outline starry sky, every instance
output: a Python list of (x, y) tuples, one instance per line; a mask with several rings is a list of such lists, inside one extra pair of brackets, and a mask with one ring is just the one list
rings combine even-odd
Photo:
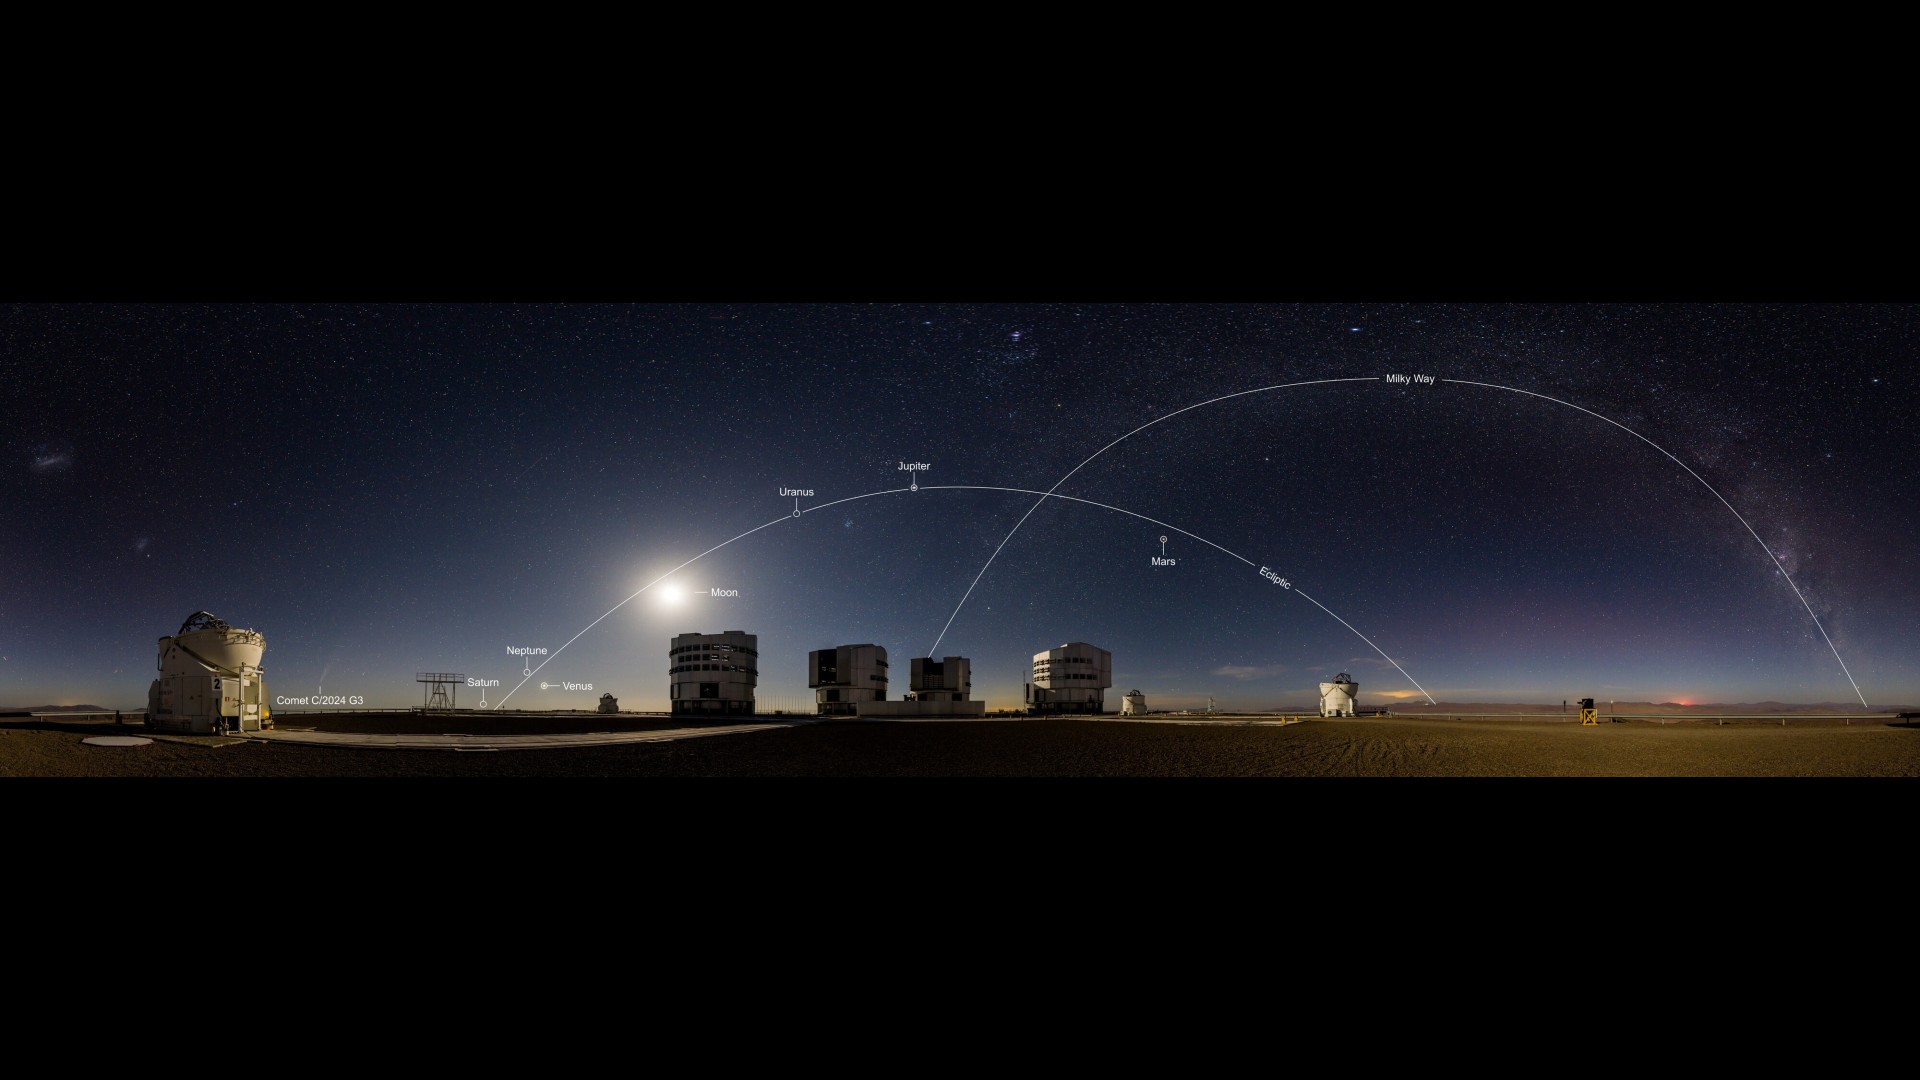
[[(608, 691), (628, 710), (666, 709), (668, 638), (683, 631), (757, 633), (762, 704), (809, 709), (808, 650), (869, 641), (886, 647), (901, 694), (910, 657), (965, 655), (988, 708), (1016, 707), (1033, 652), (1081, 640), (1113, 652), (1111, 704), (1136, 687), (1154, 708), (1310, 709), (1321, 680), (1351, 672), (1366, 707), (1405, 701), (1552, 703), (1583, 696), (1628, 701), (1920, 704), (1920, 457), (1911, 421), (1920, 309), (1905, 304), (1469, 303), (324, 303), (167, 304), (47, 302), (0, 305), (0, 705), (144, 706), (159, 638), (199, 608), (264, 634), (272, 693), (356, 695), (372, 707), (420, 704), (418, 670), (502, 680), (487, 700), (513, 708), (590, 708)], [(510, 646), (550, 650), (532, 680)]]

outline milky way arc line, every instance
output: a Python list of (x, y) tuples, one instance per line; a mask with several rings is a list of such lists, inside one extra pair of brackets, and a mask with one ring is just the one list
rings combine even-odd
[[(1510, 387), (1473, 381), (1443, 378), (1438, 381), (1468, 385), (1472, 385), (1503, 390), (1554, 402), (1604, 421), (1630, 434), (1651, 446), (1677, 464), (1705, 487), (1735, 516), (1760, 545), (1774, 563), (1802, 603), (1816, 627), (1821, 633), (1856, 693), (1863, 706), (1868, 707), (1863, 694), (1859, 689), (1850, 672), (1827, 633), (1801, 592), (1779, 560), (1758, 536), (1744, 517), (1740, 515), (1722, 495), (1686, 464), (1662, 447), (1624, 425), (1592, 411), (1565, 401), (1545, 395)], [(797, 517), (799, 513), (810, 512), (816, 509), (822, 509), (841, 503), (884, 494), (896, 494), (912, 489), (889, 489), (833, 501), (792, 514), (786, 515), (750, 529), (689, 559), (656, 578), (623, 600), (571, 638), (543, 662), (540, 667), (532, 670), (535, 675), (572, 642), (624, 605), (640, 595), (664, 578), (720, 548), (779, 522)], [(1195, 404), (1164, 415), (1137, 428), (1103, 447), (1078, 465), (1054, 485), (1054, 489), (1092, 460), (1108, 449), (1144, 429), (1165, 420), (1208, 404), (1254, 393), (1300, 386), (1342, 382), (1369, 381), (1375, 382), (1382, 381), (1379, 377), (1358, 377), (1354, 378), (1331, 379), (1264, 387), (1222, 396)], [(1183, 529), (1132, 512), (1074, 497), (1057, 495), (1050, 488), (1048, 492), (1040, 493), (1040, 497), (1003, 540), (976, 577), (952, 615), (950, 615), (947, 625), (948, 629), (973, 589), (999, 552), (1011, 537), (1038, 506), (1045, 502), (1048, 497), (1065, 499), (1099, 506), (1164, 525), (1218, 549), (1244, 562), (1248, 562), (1244, 558)], [(1368, 639), (1344, 620), (1313, 598), (1302, 593), (1303, 597), (1313, 603), (1365, 641), (1398, 669), (1418, 688), (1419, 684), (1396, 663)], [(512, 695), (533, 676), (529, 674), (495, 705), (496, 709), (503, 705)], [(995, 490), (1018, 491), (1025, 493), (1034, 493), (1027, 489), (983, 488), (985, 490)], [(942, 629), (941, 638), (943, 638), (947, 628)], [(935, 644), (937, 648), (940, 638), (936, 638)], [(930, 648), (929, 655), (934, 655)], [(1422, 687), (1422, 694), (1426, 693)]]
[(1547, 395), (1505, 386), (1459, 379), (1441, 378), (1441, 382), (1470, 385), (1502, 390), (1547, 400), (1576, 410), (1612, 425), (1644, 442), (1674, 462), (1700, 483), (1736, 517), (1779, 570), (1825, 640), (1864, 708), (1869, 708), (1864, 696), (1820, 621), (1784, 566), (1746, 520), (1713, 486), (1673, 454), (1639, 433), (1609, 418), (1577, 405)]
[[(1600, 414), (1557, 398), (1511, 387), (1468, 380), (1442, 378), (1438, 381), (1503, 390), (1551, 401), (1604, 421), (1641, 440), (1673, 461), (1705, 487), (1740, 521), (1780, 571), (1826, 642), (1864, 708), (1869, 708), (1864, 696), (1817, 616), (1782, 564), (1747, 522), (1717, 490), (1677, 457), (1639, 433)], [(1349, 377), (1261, 387), (1209, 399), (1163, 415), (1110, 442), (1066, 474), (1047, 491), (1048, 496), (1077, 471), (1109, 449), (1140, 431), (1160, 422), (1204, 406), (1246, 395), (1300, 386), (1361, 381), (1382, 382), (1385, 377)], [(927, 655), (932, 655), (973, 590), (999, 553), (1032, 513), (1046, 500), (1043, 496), (1016, 523), (985, 563), (950, 616)]]

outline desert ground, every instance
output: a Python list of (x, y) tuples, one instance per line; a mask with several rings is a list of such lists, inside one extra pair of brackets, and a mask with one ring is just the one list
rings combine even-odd
[[(483, 752), (296, 745), (244, 738), (184, 735), (115, 727), (111, 719), (44, 717), (0, 719), (0, 778), (591, 778), (708, 777), (1237, 778), (1920, 777), (1920, 728), (1883, 720), (1609, 722), (1595, 726), (1543, 721), (1372, 717), (1312, 719), (1279, 727), (1224, 720), (1184, 723), (1052, 718), (970, 722), (826, 722), (649, 744)], [(469, 734), (646, 730), (683, 726), (662, 717), (483, 718), (462, 722)], [(449, 731), (445, 718), (406, 717), (283, 719), (280, 726), (396, 734)], [(91, 746), (84, 739), (115, 733), (153, 738), (141, 746)]]

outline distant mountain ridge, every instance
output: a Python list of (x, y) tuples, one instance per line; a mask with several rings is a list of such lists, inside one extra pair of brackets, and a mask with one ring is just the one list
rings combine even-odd
[(110, 712), (114, 710), (91, 704), (81, 705), (51, 705), (8, 707), (0, 707), (0, 713), (10, 713), (30, 712), (34, 713), (49, 712)]
[[(1856, 702), (1785, 703), (1781, 702), (1684, 704), (1676, 702), (1612, 701), (1597, 699), (1596, 706), (1608, 712), (1672, 715), (1751, 714), (1871, 714), (1916, 711), (1912, 705), (1876, 705), (1864, 709)], [(1502, 713), (1507, 712), (1562, 712), (1562, 706), (1554, 704), (1478, 703), (1442, 702), (1434, 705), (1420, 702), (1391, 704), (1388, 709), (1403, 714), (1454, 712)], [(1578, 703), (1571, 700), (1565, 707), (1566, 712), (1577, 712)]]

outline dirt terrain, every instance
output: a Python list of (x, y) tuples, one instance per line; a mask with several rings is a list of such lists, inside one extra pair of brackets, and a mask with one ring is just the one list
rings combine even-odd
[[(1755, 777), (1857, 778), (1920, 777), (1920, 729), (1884, 721), (1605, 723), (1598, 726), (1534, 721), (1372, 718), (1316, 719), (1280, 727), (1221, 721), (1177, 724), (1065, 719), (924, 723), (829, 722), (652, 744), (475, 752), (302, 746), (228, 737), (178, 735), (115, 727), (111, 720), (39, 717), (0, 721), (0, 778), (320, 778), (971, 777), (975, 778), (1208, 777), (1386, 778)], [(682, 726), (660, 717), (482, 718), (451, 729), (446, 718), (300, 722), (333, 730), (370, 730), (398, 734), (464, 730), (472, 733), (646, 730)], [(83, 739), (108, 734), (144, 735), (153, 743), (129, 747), (89, 745)]]

